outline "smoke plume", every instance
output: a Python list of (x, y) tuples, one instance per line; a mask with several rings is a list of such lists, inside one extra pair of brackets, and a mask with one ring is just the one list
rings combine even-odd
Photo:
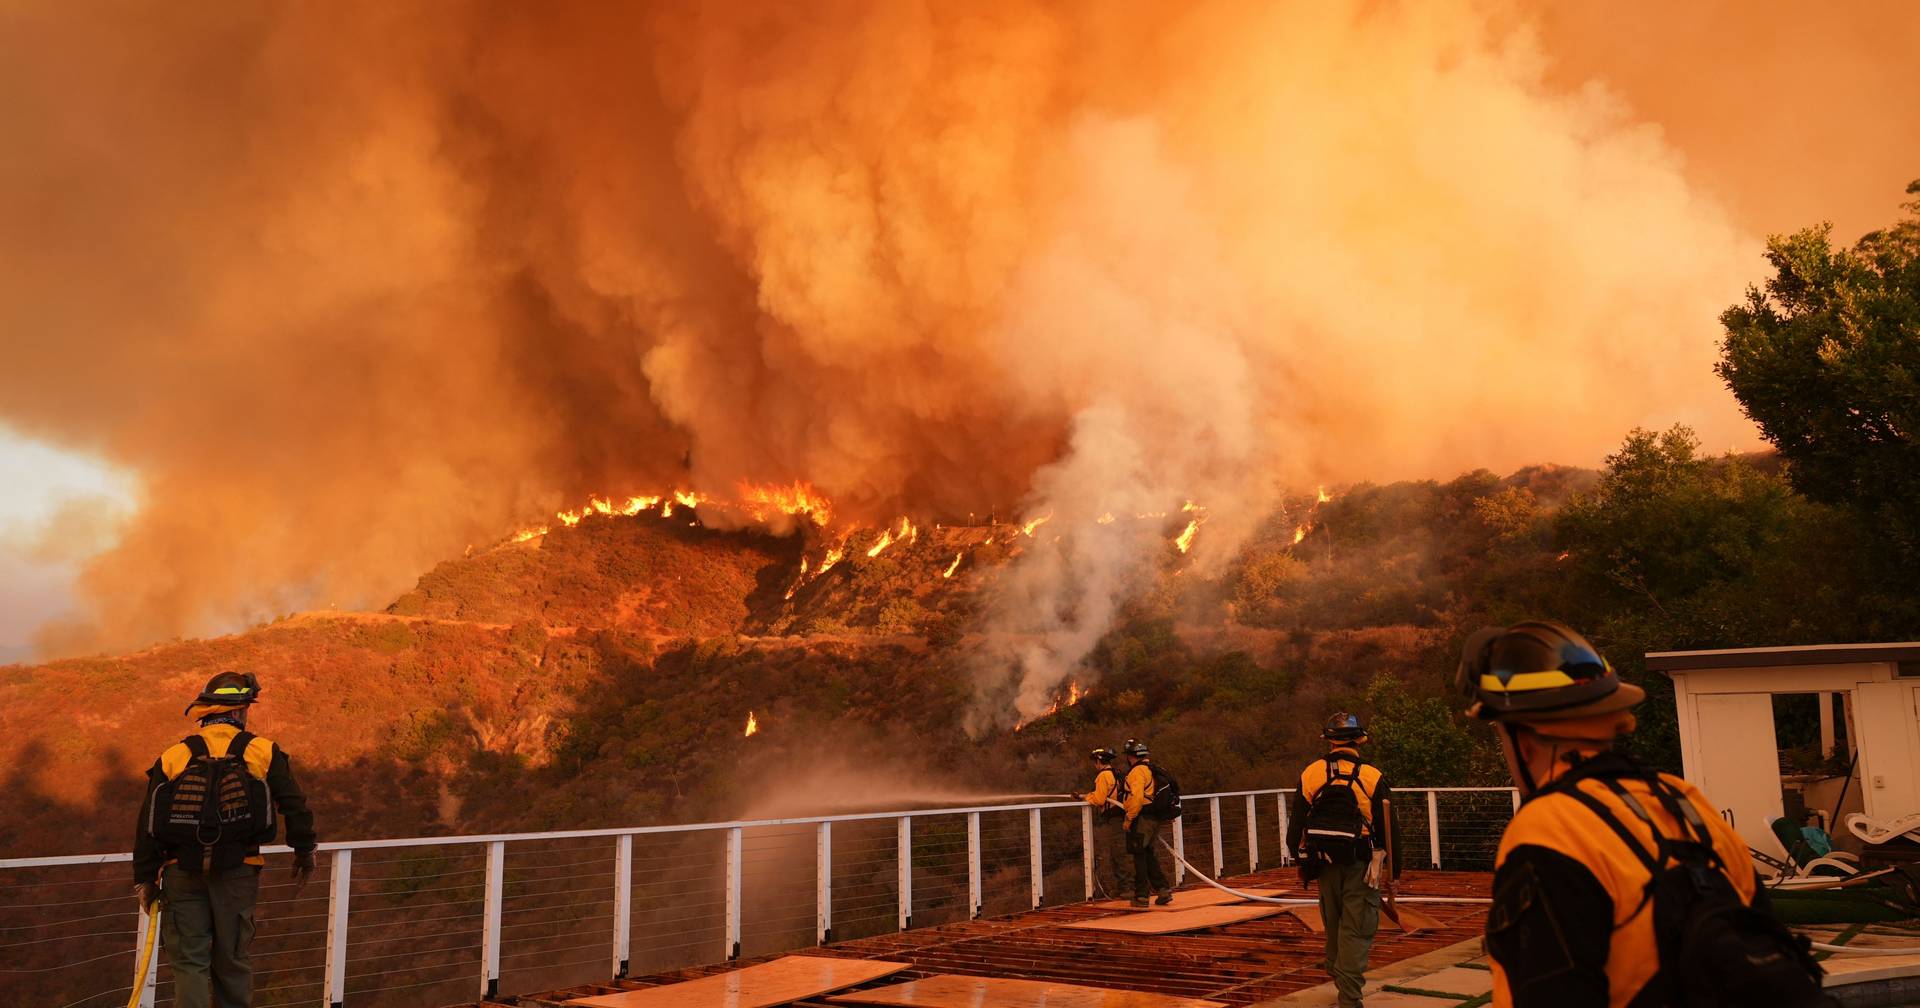
[(1165, 536), (1136, 537), (1097, 516), (1208, 507), (1194, 556), (1224, 556), (1275, 486), (1596, 457), (1633, 424), (1694, 423), (1713, 445), (1752, 436), (1710, 374), (1716, 315), (1752, 273), (1756, 242), (1688, 182), (1678, 153), (1601, 88), (1554, 89), (1528, 27), (1436, 4), (539, 4), (14, 5), (0, 27), (0, 125), (11, 151), (0, 163), (0, 423), (132, 469), (143, 482), (141, 510), (83, 578), (94, 618), (49, 637), (52, 650), (116, 647), (230, 627), (286, 608), (380, 604), (436, 560), (595, 493), (809, 481), (848, 519), (998, 512), (1056, 516), (997, 600), (998, 626), (1022, 631), (1020, 707), (1030, 710), (1077, 662)]

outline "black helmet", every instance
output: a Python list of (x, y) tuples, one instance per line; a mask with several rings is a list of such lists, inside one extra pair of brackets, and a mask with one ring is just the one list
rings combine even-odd
[(203, 690), (188, 706), (183, 714), (190, 712), (195, 705), (223, 706), (246, 706), (255, 703), (263, 691), (255, 675), (250, 672), (224, 672), (211, 677)]
[(1129, 757), (1140, 758), (1147, 758), (1150, 754), (1146, 744), (1137, 740), (1128, 739), (1122, 747), (1122, 752)]
[(1339, 712), (1327, 719), (1322, 734), (1323, 739), (1331, 741), (1355, 741), (1365, 737), (1367, 733), (1359, 717), (1353, 713)]
[(1626, 710), (1644, 699), (1644, 690), (1621, 681), (1613, 668), (1583, 636), (1558, 622), (1537, 621), (1482, 629), (1467, 640), (1455, 679), (1456, 690), (1473, 702), (1466, 713), (1482, 719), (1501, 721), (1542, 721), (1566, 719)]
[(1116, 754), (1111, 748), (1102, 747), (1093, 749), (1090, 756), (1095, 760), (1102, 763), (1111, 763), (1115, 758)]

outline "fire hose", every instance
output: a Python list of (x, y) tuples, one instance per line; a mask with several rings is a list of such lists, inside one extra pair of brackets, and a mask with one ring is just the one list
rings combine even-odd
[[(1244, 892), (1227, 886), (1202, 872), (1184, 857), (1163, 837), (1160, 842), (1180, 865), (1211, 887), (1248, 901), (1280, 905), (1318, 905), (1319, 899), (1273, 897), (1261, 896)], [(1428, 896), (1424, 897), (1399, 897), (1396, 902), (1405, 903), (1483, 905), (1493, 902), (1489, 897), (1447, 897)]]
[(138, 1008), (141, 1000), (152, 963), (157, 942), (159, 921), (162, 910), (161, 900), (155, 900), (148, 913), (148, 925), (146, 930), (143, 953), (139, 960), (139, 965), (127, 1008)]

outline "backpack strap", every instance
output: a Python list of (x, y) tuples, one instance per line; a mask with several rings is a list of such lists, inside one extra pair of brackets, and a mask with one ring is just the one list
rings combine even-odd
[(230, 741), (226, 754), (228, 758), (238, 758), (244, 763), (247, 749), (256, 736), (243, 729), (238, 732)]
[(209, 757), (210, 753), (203, 736), (197, 733), (185, 737), (183, 744), (188, 748), (192, 757), (201, 758)]
[[(1576, 784), (1560, 790), (1565, 794), (1579, 802), (1606, 824), (1646, 868), (1650, 874), (1657, 874), (1660, 866), (1660, 861), (1655, 854), (1650, 853), (1615, 814), (1596, 798), (1580, 789)], [(1639, 807), (1637, 801), (1631, 801), (1631, 796), (1625, 796), (1630, 800), (1629, 808), (1634, 809), (1639, 817), (1646, 819), (1644, 808)], [(1617, 796), (1623, 794), (1617, 787), (1612, 788)], [(1657, 841), (1660, 834), (1656, 829), (1653, 834)], [(1650, 830), (1652, 825), (1648, 819)]]

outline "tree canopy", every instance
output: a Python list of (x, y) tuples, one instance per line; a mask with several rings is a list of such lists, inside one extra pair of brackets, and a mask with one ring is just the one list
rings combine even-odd
[[(1882, 525), (1902, 565), (1920, 558), (1920, 274), (1920, 198), (1906, 202), (1907, 217), (1890, 227), (1867, 235), (1850, 249), (1833, 245), (1830, 225), (1770, 239), (1767, 255), (1775, 274), (1720, 317), (1727, 334), (1716, 370), (1770, 442), (1791, 462), (1790, 477), (1796, 487), (1815, 500), (1848, 506)], [(1906, 190), (1920, 197), (1920, 180)]]

